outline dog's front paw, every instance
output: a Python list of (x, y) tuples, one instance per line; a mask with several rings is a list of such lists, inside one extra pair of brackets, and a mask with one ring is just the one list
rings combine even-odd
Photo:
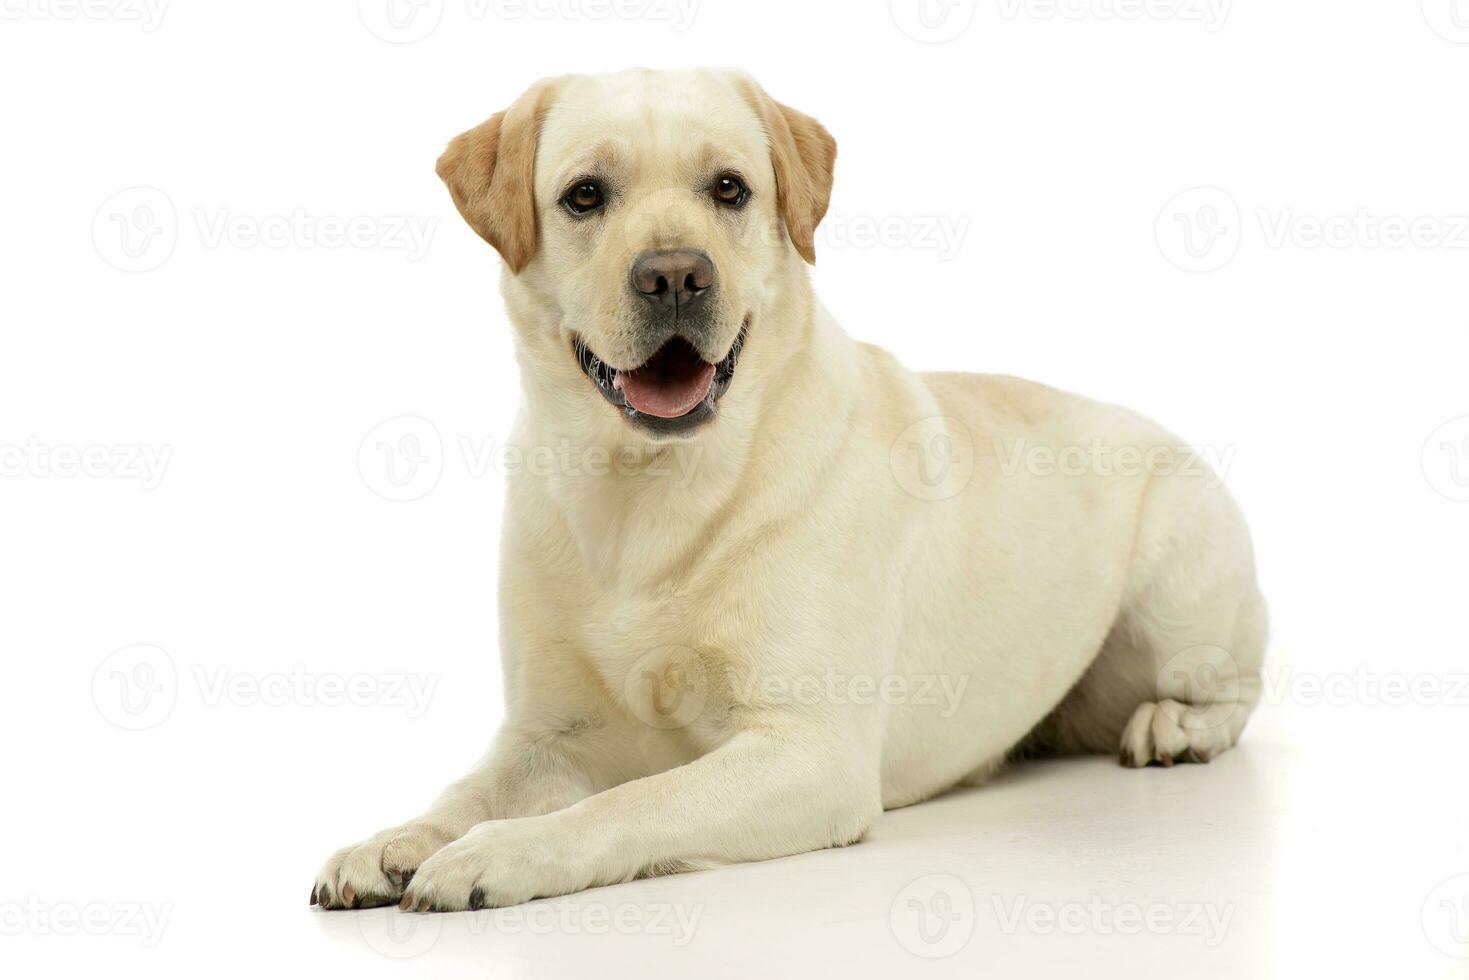
[(558, 830), (548, 816), (483, 822), (424, 861), (407, 887), (399, 907), (409, 911), (454, 911), (504, 907), (535, 898), (567, 894), (595, 884), (584, 849), (567, 846), (571, 836)]
[(405, 887), (423, 862), (451, 841), (451, 835), (436, 826), (421, 822), (414, 822), (383, 831), (364, 841), (343, 848), (331, 856), (318, 874), (311, 896), (311, 904), (327, 909), (368, 908), (395, 903), (403, 895)]

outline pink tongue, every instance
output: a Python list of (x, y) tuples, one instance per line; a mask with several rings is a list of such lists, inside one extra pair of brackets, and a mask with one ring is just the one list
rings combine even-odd
[(615, 387), (622, 390), (629, 404), (641, 413), (663, 418), (675, 418), (687, 414), (707, 396), (714, 378), (715, 365), (701, 362), (695, 371), (678, 373), (672, 376), (665, 372), (645, 368), (632, 371), (620, 372), (615, 378)]

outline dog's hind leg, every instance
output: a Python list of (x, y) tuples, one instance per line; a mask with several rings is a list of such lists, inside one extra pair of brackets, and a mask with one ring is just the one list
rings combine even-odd
[[(1267, 631), (1265, 602), (1252, 584), (1247, 594), (1217, 597), (1221, 642), (1179, 627), (1175, 624), (1138, 614), (1140, 631), (1156, 668), (1156, 700), (1139, 703), (1119, 737), (1119, 757), (1123, 765), (1138, 767), (1156, 761), (1166, 766), (1175, 761), (1206, 762), (1236, 743), (1261, 694), (1260, 671)], [(1233, 607), (1232, 630), (1223, 632), (1230, 620), (1225, 610)]]
[(1260, 673), (1267, 633), (1266, 607), (1257, 587), (1248, 533), (1237, 509), (1222, 487), (1206, 487), (1175, 477), (1155, 479), (1143, 508), (1130, 577), (1121, 611), (1095, 661), (1060, 704), (1015, 751), (1016, 756), (1081, 752), (1117, 752), (1123, 765), (1134, 767), (1151, 763), (1206, 762), (1235, 743), (1260, 696)]

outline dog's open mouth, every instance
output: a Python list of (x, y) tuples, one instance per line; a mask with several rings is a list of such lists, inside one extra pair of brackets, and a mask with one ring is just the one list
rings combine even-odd
[(713, 417), (716, 403), (729, 387), (746, 337), (747, 321), (724, 358), (716, 364), (705, 361), (690, 342), (679, 336), (672, 337), (639, 367), (621, 371), (606, 364), (578, 336), (574, 340), (574, 352), (583, 371), (593, 381), (604, 398), (620, 409), (630, 421), (654, 432), (671, 433), (687, 431)]

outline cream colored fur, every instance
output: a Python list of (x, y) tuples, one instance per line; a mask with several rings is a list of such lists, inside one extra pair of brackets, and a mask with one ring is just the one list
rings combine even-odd
[[(1206, 760), (1235, 742), (1256, 700), (1266, 627), (1245, 522), (1213, 474), (1186, 466), (1046, 465), (1029, 451), (1103, 447), (1177, 462), (1178, 439), (1133, 413), (1013, 378), (965, 374), (914, 375), (882, 350), (852, 341), (817, 302), (791, 228), (825, 210), (825, 131), (732, 72), (633, 73), (547, 80), (512, 110), (453, 144), (439, 167), (467, 218), (519, 268), (502, 277), (526, 392), (514, 443), (570, 451), (576, 463), (511, 477), (501, 563), (501, 637), (508, 702), (506, 720), (483, 762), (419, 816), (336, 853), (319, 873), (312, 899), (329, 908), (401, 902), (420, 911), (506, 905), (653, 874), (776, 857), (858, 841), (880, 813), (986, 777), (1017, 751), (1117, 751), (1128, 765)], [(704, 248), (717, 264), (725, 350), (748, 315), (749, 338), (715, 420), (687, 438), (654, 440), (633, 429), (598, 394), (571, 354), (571, 330), (619, 369), (638, 364), (626, 277), (634, 254), (655, 245)], [(596, 223), (570, 221), (557, 203), (565, 182), (590, 167), (611, 176), (619, 192)], [(734, 167), (749, 178), (752, 200), (739, 217), (709, 208), (700, 184), (710, 167)], [(489, 153), (521, 152), (521, 171), (487, 171)]]

